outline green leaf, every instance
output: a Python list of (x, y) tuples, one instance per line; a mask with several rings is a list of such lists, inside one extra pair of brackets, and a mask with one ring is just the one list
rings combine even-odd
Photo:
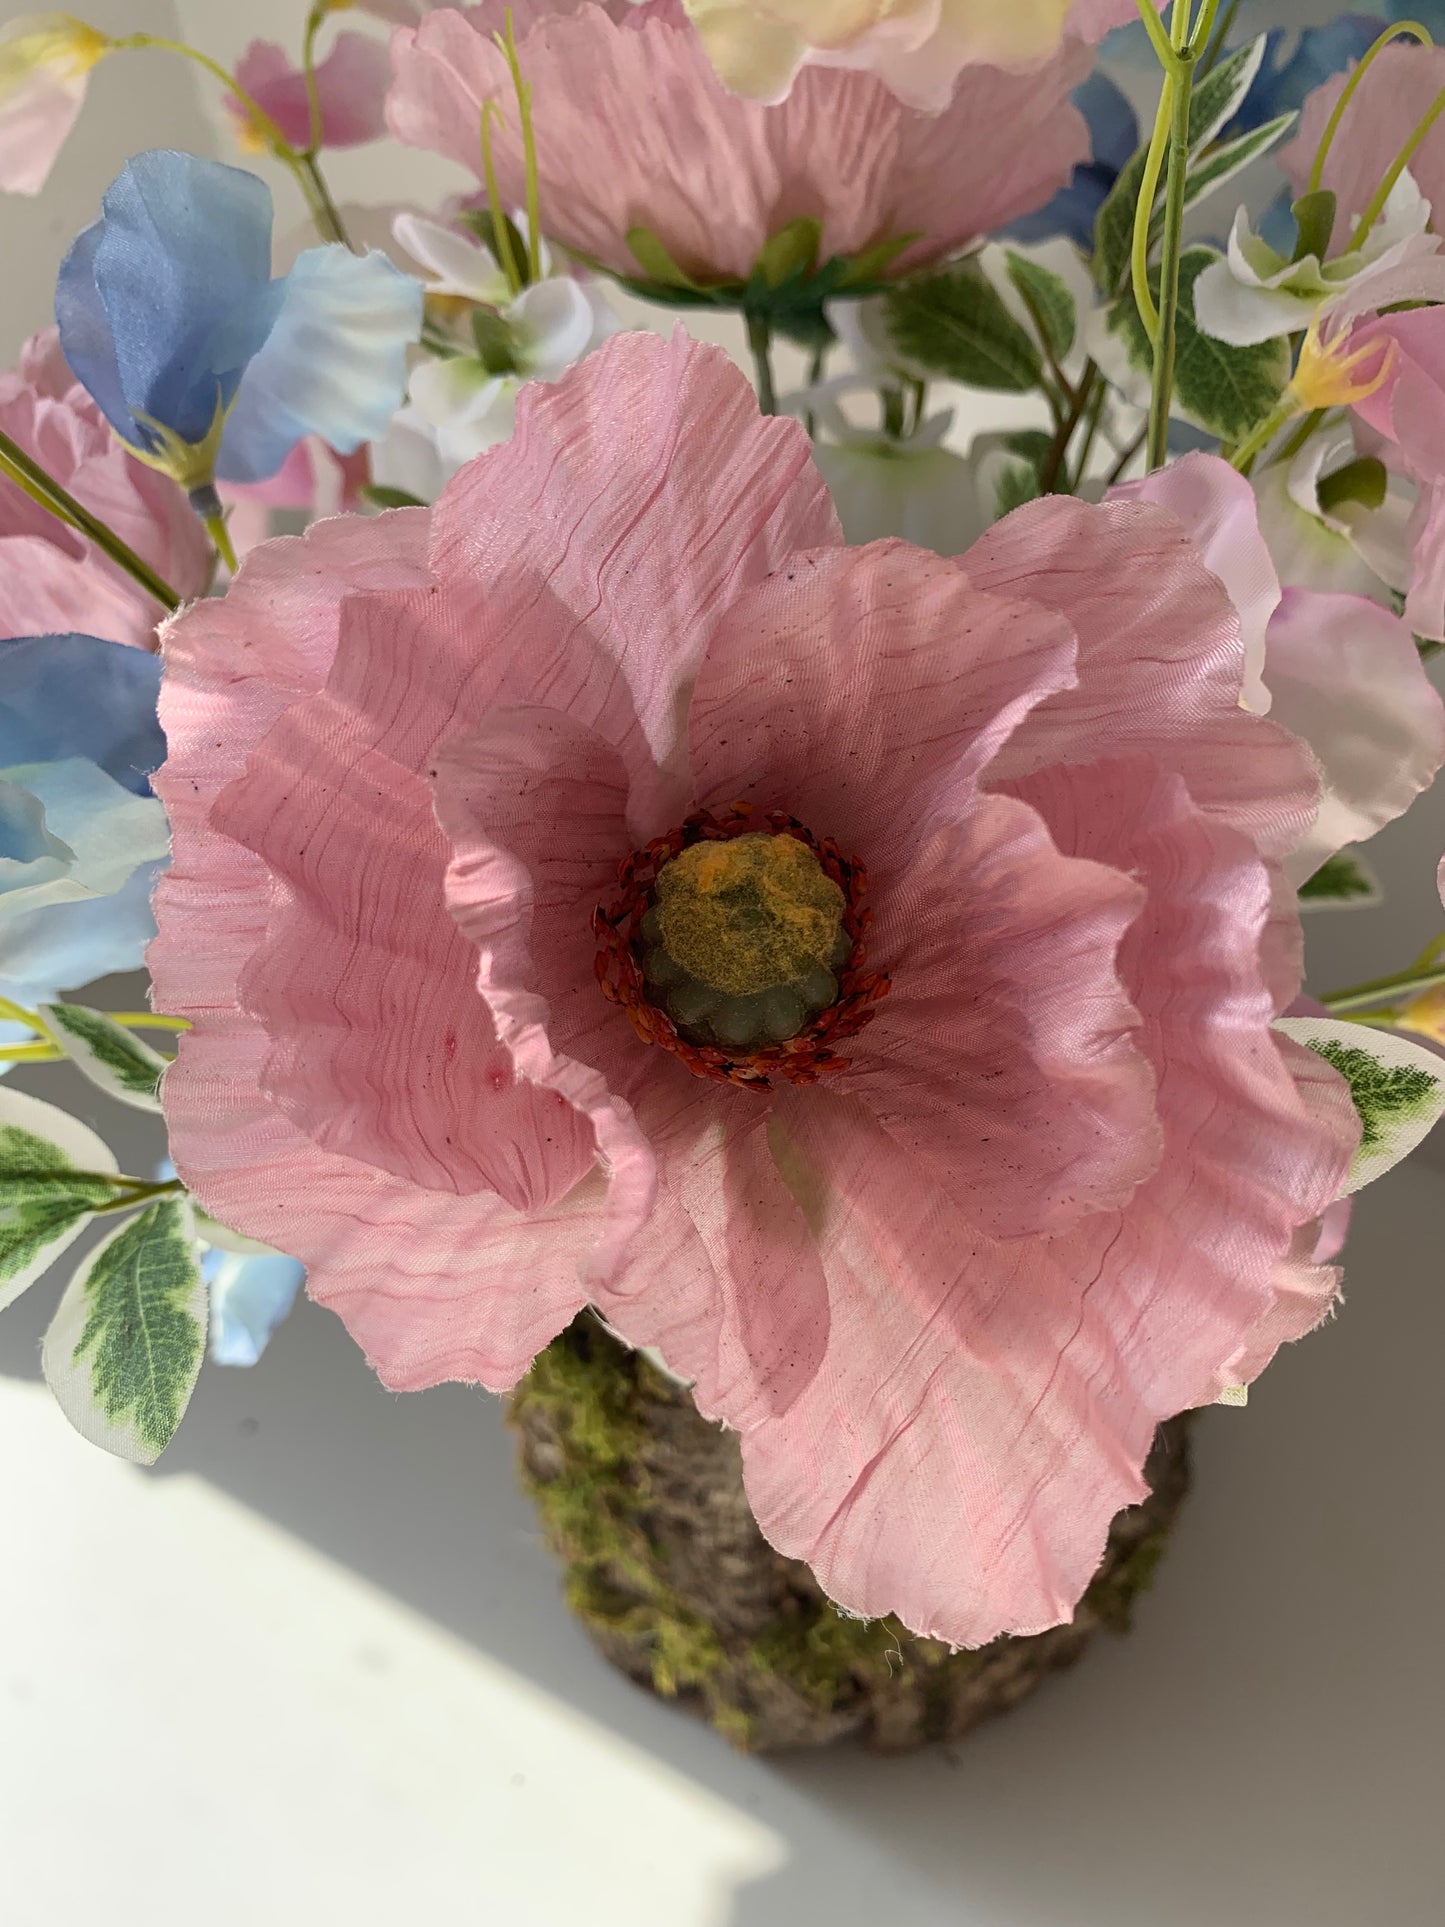
[(816, 266), (823, 225), (817, 218), (804, 216), (795, 219), (769, 238), (759, 252), (753, 270), (769, 288), (775, 289), (796, 276), (810, 275)]
[[(1190, 110), (1191, 173), (1202, 172), (1210, 163), (1204, 149), (1236, 113), (1254, 79), (1264, 55), (1265, 38), (1262, 34), (1246, 47), (1223, 60), (1192, 91)], [(1144, 173), (1147, 143), (1125, 164), (1099, 211), (1095, 221), (1093, 271), (1096, 284), (1106, 295), (1117, 292), (1128, 275), (1136, 206)], [(1219, 186), (1228, 172), (1209, 182), (1209, 187)], [(1189, 197), (1197, 201), (1208, 187)]]
[(1019, 507), (1038, 498), (1040, 492), (1037, 472), (1034, 467), (1020, 463), (1010, 463), (1001, 470), (995, 483), (995, 519), (1001, 518)]
[(1054, 438), (1048, 431), (1040, 429), (1023, 429), (1003, 432), (1000, 439), (1003, 447), (1030, 464), (1036, 471), (1053, 451)]
[(1292, 258), (1297, 263), (1312, 254), (1321, 262), (1326, 259), (1337, 215), (1337, 198), (1332, 190), (1320, 189), (1305, 194), (1293, 203), (1291, 211), (1297, 227), (1297, 238)]
[(1400, 1034), (1331, 1018), (1303, 1017), (1276, 1020), (1275, 1028), (1313, 1051), (1346, 1078), (1362, 1129), (1361, 1141), (1343, 1195), (1354, 1192), (1395, 1165), (1419, 1144), (1445, 1110), (1445, 1059)]
[(1022, 393), (1038, 388), (1043, 373), (1039, 353), (1027, 331), (1012, 317), (1000, 296), (977, 266), (966, 263), (905, 281), (885, 297), (885, 325), (897, 355), (928, 374), (942, 376), (977, 389)]
[[(1298, 115), (1291, 111), (1229, 141), (1220, 143), (1208, 150), (1192, 167), (1187, 177), (1184, 202), (1186, 208), (1194, 206), (1280, 143), (1295, 124)], [(1151, 239), (1162, 233), (1162, 211), (1153, 218)]]
[(104, 1175), (118, 1172), (118, 1163), (103, 1141), (80, 1122), (54, 1107), (11, 1089), (0, 1087), (0, 1310), (6, 1307), (43, 1273), (80, 1232), (95, 1205), (115, 1196)]
[(648, 280), (666, 289), (701, 293), (698, 284), (679, 267), (662, 241), (649, 228), (639, 225), (628, 230), (625, 237), (629, 250), (638, 262)]
[[(499, 270), (504, 270), (505, 254), (493, 213), (488, 209), (464, 210), (458, 218), (490, 252)], [(525, 280), (527, 271), (528, 249), (517, 226), (509, 216), (503, 215), (502, 222), (511, 244), (512, 256)]]
[(1375, 874), (1364, 861), (1352, 852), (1342, 850), (1331, 857), (1300, 887), (1298, 895), (1301, 908), (1344, 907), (1363, 907), (1380, 902), (1383, 894)]
[[(1290, 356), (1287, 342), (1280, 338), (1241, 348), (1206, 336), (1193, 321), (1193, 286), (1200, 273), (1219, 256), (1214, 249), (1198, 246), (1185, 250), (1180, 266), (1180, 296), (1177, 320), (1173, 411), (1227, 441), (1239, 441), (1272, 410), (1290, 377)], [(1131, 364), (1146, 376), (1152, 371), (1152, 352), (1131, 292), (1117, 298), (1107, 313), (1107, 328), (1122, 341)], [(1157, 295), (1157, 274), (1152, 278)]]
[(385, 510), (400, 508), (426, 506), (422, 499), (402, 489), (376, 484), (366, 484), (358, 492), (364, 503), (374, 508)]
[(1074, 344), (1077, 322), (1074, 299), (1067, 285), (1059, 275), (1010, 249), (1006, 254), (1006, 272), (1055, 358), (1062, 362)]
[(159, 1082), (167, 1060), (104, 1013), (81, 1005), (61, 1003), (39, 1006), (39, 1013), (49, 1034), (86, 1078), (113, 1098), (137, 1108), (155, 1112), (160, 1111)]
[(81, 1434), (110, 1452), (142, 1464), (152, 1464), (178, 1427), (199, 1373), (205, 1342), (206, 1296), (191, 1210), (184, 1199), (164, 1199), (147, 1207), (92, 1249), (67, 1287), (41, 1348), (44, 1375), (66, 1416)]

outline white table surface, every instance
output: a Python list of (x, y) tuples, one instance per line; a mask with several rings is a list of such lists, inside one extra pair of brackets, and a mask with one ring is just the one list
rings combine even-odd
[[(1350, 1248), (1347, 1304), (1332, 1326), (1280, 1357), (1243, 1411), (1211, 1410), (1197, 1428), (1197, 1489), (1131, 1638), (1105, 1642), (1005, 1721), (924, 1756), (881, 1760), (850, 1750), (778, 1763), (751, 1761), (610, 1672), (568, 1617), (491, 1399), (457, 1387), (401, 1398), (381, 1390), (333, 1316), (305, 1305), (251, 1373), (208, 1369), (178, 1438), (153, 1473), (106, 1460), (71, 1433), (38, 1381), (37, 1346), (56, 1290), (40, 1286), (0, 1319), (0, 1915), (5, 1927), (273, 1927), (340, 1921), (356, 1927), (1107, 1927), (1436, 1927), (1445, 1914), (1445, 1697), (1440, 1376), (1445, 1355), (1441, 1174), (1418, 1160), (1365, 1195)], [(128, 147), (161, 140), (203, 147), (207, 128), (180, 76), (135, 62), (97, 75), (94, 107), (45, 204), (0, 203), (0, 320), (8, 343), (42, 318), (53, 263)], [(1445, 833), (1445, 796), (1377, 846), (1394, 902), (1388, 916), (1318, 918), (1311, 939), (1321, 985), (1393, 968), (1440, 926), (1429, 886)], [(302, 11), (280, 0), (233, 11), (192, 0), (180, 12), (221, 51)], [(99, 0), (84, 11), (100, 25), (165, 27), (168, 0)], [(140, 1157), (135, 1116), (78, 1095), (77, 1104)], [(61, 1072), (27, 1079), (59, 1098)]]

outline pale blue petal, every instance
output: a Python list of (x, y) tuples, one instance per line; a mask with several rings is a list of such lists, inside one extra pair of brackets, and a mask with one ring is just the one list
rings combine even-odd
[(209, 1285), (210, 1311), (209, 1357), (215, 1364), (250, 1367), (259, 1359), (275, 1329), (289, 1313), (306, 1272), (298, 1261), (279, 1254), (264, 1256), (238, 1254), (211, 1247), (202, 1258), (202, 1269)]
[(67, 866), (74, 854), (47, 829), (44, 807), (30, 789), (12, 780), (0, 768), (0, 898), (23, 883), (37, 865), (59, 866), (57, 872)]
[(377, 251), (360, 258), (338, 245), (303, 252), (285, 281), (283, 306), (267, 341), (246, 370), (223, 440), (217, 474), (227, 480), (249, 482), (273, 476), (297, 441), (313, 433), (344, 454), (382, 436), (405, 396), (408, 346), (420, 336), (423, 288)]
[(166, 866), (167, 858), (141, 864), (115, 894), (51, 906), (0, 923), (0, 981), (6, 995), (28, 1007), (53, 998), (60, 990), (73, 990), (108, 974), (141, 968), (146, 946), (156, 933), (150, 899), (155, 880)]
[(267, 338), (281, 304), (280, 287), (270, 281), (271, 197), (263, 182), (242, 170), (168, 149), (134, 156), (104, 195), (102, 221), (81, 236), (60, 268), (56, 310), (65, 357), (121, 435), (136, 443), (146, 439), (136, 416), (147, 413), (192, 445), (205, 439), (219, 405), (230, 405), (247, 363)]
[(161, 661), (145, 650), (82, 635), (0, 639), (0, 768), (77, 757), (88, 759), (136, 796), (150, 794), (149, 774), (164, 760), (165, 744), (156, 713)]

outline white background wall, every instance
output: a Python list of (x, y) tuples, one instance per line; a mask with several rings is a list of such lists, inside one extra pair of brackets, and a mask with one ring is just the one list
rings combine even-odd
[[(0, 1921), (7, 1927), (288, 1927), (319, 1922), (384, 1927), (1018, 1927), (1438, 1927), (1445, 1881), (1439, 1797), (1445, 1783), (1440, 1362), (1445, 1356), (1441, 1176), (1417, 1163), (1368, 1193), (1357, 1216), (1346, 1306), (1333, 1326), (1282, 1357), (1242, 1411), (1211, 1411), (1200, 1421), (1197, 1492), (1133, 1637), (1103, 1647), (1018, 1714), (956, 1747), (897, 1762), (841, 1753), (774, 1765), (745, 1760), (609, 1673), (565, 1614), (490, 1399), (455, 1387), (400, 1400), (382, 1392), (331, 1315), (303, 1307), (253, 1373), (208, 1370), (178, 1440), (151, 1475), (100, 1457), (69, 1431), (38, 1383), (36, 1348), (54, 1296), (38, 1289), (0, 1320)], [(179, 64), (135, 55), (100, 68), (85, 119), (41, 202), (0, 201), (0, 357), (46, 316), (55, 263), (129, 150), (165, 142), (207, 151), (216, 120)], [(1431, 888), (1445, 811), (1429, 804), (1379, 846), (1390, 913), (1318, 921), (1311, 941), (1318, 983), (1345, 982), (1394, 966), (1440, 926)], [(184, 31), (227, 59), (258, 31), (295, 41), (303, 0), (92, 0), (87, 17), (112, 30)], [(380, 148), (336, 160), (341, 193), (371, 199), (440, 192), (444, 170)], [(66, 1093), (139, 1161), (136, 1120), (71, 1088)]]

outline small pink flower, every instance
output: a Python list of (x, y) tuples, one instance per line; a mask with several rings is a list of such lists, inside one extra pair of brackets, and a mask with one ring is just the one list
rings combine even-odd
[(1386, 374), (1377, 389), (1354, 403), (1354, 412), (1378, 438), (1379, 452), (1391, 466), (1406, 473), (1416, 484), (1417, 496), (1408, 531), (1411, 544), (1411, 576), (1403, 614), (1418, 634), (1437, 639), (1445, 635), (1445, 306), (1432, 306), (1362, 318), (1350, 333), (1350, 349), (1364, 353), (1377, 348), (1387, 355)]
[[(623, 276), (642, 272), (625, 239), (633, 227), (650, 228), (683, 272), (714, 280), (747, 279), (765, 243), (791, 222), (807, 216), (823, 223), (819, 258), (856, 255), (880, 242), (919, 237), (887, 270), (896, 274), (933, 260), (1047, 202), (1089, 152), (1087, 127), (1067, 96), (1091, 66), (1091, 53), (1074, 41), (1030, 74), (969, 68), (937, 117), (910, 111), (871, 74), (810, 68), (777, 108), (742, 100), (723, 89), (676, 0), (655, 0), (638, 8), (584, 5), (568, 14), (537, 8), (527, 32), (517, 19), (519, 65), (532, 91), (544, 229), (550, 237)], [(396, 79), (386, 106), (389, 124), (400, 140), (444, 153), (481, 177), (480, 123), (483, 104), (494, 101), (502, 116), (492, 130), (500, 190), (508, 205), (523, 204), (524, 171), (511, 76), (491, 29), (501, 26), (501, 7), (438, 11), (392, 39)]]
[(276, 475), (256, 484), (222, 484), (219, 491), (228, 512), (228, 528), (238, 558), (271, 535), (274, 510), (298, 512), (309, 521), (356, 509), (361, 504), (361, 490), (371, 481), (371, 452), (368, 445), (344, 457), (318, 437), (310, 436), (297, 443)]
[(110, 38), (68, 13), (49, 12), (23, 15), (0, 27), (0, 190), (34, 195), (44, 187), (54, 163), (81, 113), (91, 69), (111, 50)]
[[(385, 43), (362, 34), (343, 32), (315, 71), (325, 147), (354, 146), (379, 138), (385, 130), (383, 106), (390, 79), (390, 64)], [(292, 65), (283, 47), (258, 39), (250, 44), (235, 70), (238, 83), (270, 117), (294, 148), (309, 147), (312, 134), (310, 104), (304, 73)], [(232, 96), (227, 103), (241, 147), (258, 152), (266, 146), (265, 134), (241, 101)]]
[[(1372, 199), (1405, 142), (1445, 85), (1445, 47), (1425, 48), (1403, 41), (1387, 47), (1372, 63), (1347, 108), (1326, 158), (1321, 185), (1337, 195), (1337, 215), (1332, 252), (1343, 253), (1350, 229)], [(1297, 136), (1279, 152), (1279, 162), (1297, 196), (1306, 190), (1312, 165), (1330, 116), (1346, 84), (1348, 73), (1334, 75), (1304, 101)], [(1437, 214), (1445, 208), (1445, 122), (1437, 122), (1409, 162), (1410, 173)]]
[(751, 1503), (774, 1545), (809, 1562), (840, 1604), (967, 1645), (1067, 1619), (1098, 1561), (1111, 1515), (1143, 1494), (1141, 1467), (1157, 1421), (1243, 1381), (1323, 1313), (1335, 1280), (1310, 1260), (1359, 1133), (1342, 1079), (1270, 1026), (1298, 989), (1298, 925), (1276, 883), (1317, 802), (1311, 758), (1289, 734), (1238, 706), (1244, 656), (1237, 613), (1172, 516), (1150, 505), (1047, 499), (1006, 518), (955, 564), (897, 541), (845, 549), (800, 426), (763, 417), (730, 361), (682, 336), (620, 335), (554, 385), (524, 389), (514, 439), (463, 469), (433, 509), (335, 520), (254, 553), (224, 601), (201, 604), (168, 627), (162, 715), (171, 755), (158, 780), (175, 834), (150, 960), (159, 1001), (193, 1021), (164, 1089), (177, 1167), (224, 1221), (294, 1252), (393, 1388), (459, 1378), (505, 1388), (586, 1302), (694, 1383), (699, 1409), (740, 1431)]
[[(209, 576), (211, 548), (200, 523), (176, 485), (129, 455), (63, 361), (54, 328), (33, 336), (23, 349), (19, 369), (0, 375), (0, 426), (86, 507), (102, 518), (185, 599), (203, 593)], [(151, 648), (161, 609), (148, 593), (84, 537), (64, 525), (12, 483), (0, 477), (0, 634), (12, 636), (75, 632)]]

